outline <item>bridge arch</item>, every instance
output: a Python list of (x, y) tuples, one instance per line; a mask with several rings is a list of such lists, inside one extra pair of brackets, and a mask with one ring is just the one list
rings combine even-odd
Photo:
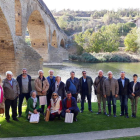
[(65, 44), (64, 39), (61, 39), (60, 44), (61, 47), (65, 48)]
[(29, 18), (27, 25), (28, 30), (30, 38), (31, 43), (31, 47), (32, 47), (42, 56), (43, 60), (43, 61), (47, 61), (48, 59), (48, 44), (46, 30), (45, 24), (43, 19), (39, 11), (37, 10), (36, 10), (32, 12)]
[(52, 36), (51, 46), (55, 47), (56, 49), (58, 47), (57, 42), (57, 37), (56, 30), (54, 30)]
[(16, 65), (15, 56), (14, 47), (13, 40), (11, 34), (11, 32), (6, 19), (4, 14), (1, 8), (0, 9), (0, 73), (3, 75), (5, 75), (5, 72), (9, 70), (13, 72), (15, 75), (16, 73), (16, 67), (15, 69)]
[(22, 10), (20, 0), (15, 0), (15, 23), (16, 35), (18, 36), (22, 36)]

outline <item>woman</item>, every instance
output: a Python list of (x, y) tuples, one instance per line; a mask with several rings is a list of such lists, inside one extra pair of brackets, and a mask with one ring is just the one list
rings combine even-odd
[(66, 96), (65, 91), (65, 85), (61, 80), (61, 78), (58, 74), (56, 77), (56, 81), (57, 82), (53, 83), (52, 88), (52, 92), (58, 93), (58, 94), (61, 98), (62, 101)]
[(52, 121), (56, 118), (54, 117), (58, 117), (60, 120), (60, 116), (62, 108), (62, 103), (61, 99), (58, 94), (54, 92), (52, 95), (52, 97), (50, 101), (50, 105), (48, 106), (47, 111), (50, 111), (50, 121)]
[[(35, 81), (35, 88), (37, 92), (37, 94), (38, 100), (40, 96), (46, 96), (48, 89), (49, 89), (49, 85), (48, 81), (44, 76), (44, 72), (41, 70), (38, 71), (39, 76)], [(44, 115), (44, 111), (45, 105), (41, 105), (41, 108), (43, 112), (42, 114)]]
[(130, 95), (131, 99), (130, 97), (131, 102), (132, 116), (134, 119), (136, 117), (137, 109), (138, 101), (140, 94), (140, 83), (138, 82), (137, 81), (138, 76), (139, 75), (135, 74), (133, 76), (133, 80), (134, 81), (130, 82), (129, 87), (129, 91)]
[(31, 95), (29, 96), (32, 96), (28, 99), (27, 103), (27, 107), (26, 114), (28, 119), (30, 119), (30, 117), (32, 113), (36, 114), (43, 111), (42, 110), (42, 109), (39, 108), (39, 102), (37, 96), (36, 98), (37, 94), (37, 93), (34, 89), (32, 92), (31, 90)]
[[(2, 82), (1, 75), (0, 78), (0, 112), (4, 114), (4, 102), (3, 95)], [(0, 123), (0, 125), (1, 125), (1, 124)]]

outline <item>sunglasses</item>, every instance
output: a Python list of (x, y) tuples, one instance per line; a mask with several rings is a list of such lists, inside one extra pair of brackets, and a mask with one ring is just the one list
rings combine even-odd
[(52, 96), (56, 96), (58, 95), (54, 95)]
[(85, 73), (84, 73), (82, 74), (87, 74)]

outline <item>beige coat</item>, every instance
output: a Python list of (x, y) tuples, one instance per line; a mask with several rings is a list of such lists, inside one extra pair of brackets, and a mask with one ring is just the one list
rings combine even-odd
[[(47, 93), (48, 88), (49, 90), (49, 85), (48, 81), (44, 76), (43, 79), (43, 88), (42, 86), (42, 82), (40, 78), (38, 77), (39, 78), (35, 79), (35, 88), (37, 92), (37, 95), (40, 96), (45, 96)], [(44, 95), (42, 92), (41, 94), (41, 91), (45, 91)]]
[(111, 89), (112, 93), (113, 96), (119, 93), (119, 87), (117, 79), (113, 78), (112, 78), (110, 83), (110, 80), (108, 78), (104, 81), (103, 86), (103, 95), (111, 96), (110, 95), (110, 91)]

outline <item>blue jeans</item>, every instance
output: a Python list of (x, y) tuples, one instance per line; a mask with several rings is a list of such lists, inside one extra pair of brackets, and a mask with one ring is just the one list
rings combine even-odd
[(113, 109), (113, 114), (116, 114), (116, 99), (114, 95), (113, 97), (112, 93), (110, 96), (107, 96), (108, 107), (108, 111), (110, 115), (111, 113), (111, 101), (112, 99)]
[(123, 116), (125, 111), (125, 115), (128, 115), (128, 96), (126, 95), (120, 95), (121, 109), (121, 113)]
[(87, 95), (88, 105), (88, 109), (89, 111), (92, 110), (91, 105), (91, 94), (87, 93), (82, 93), (81, 98), (81, 110), (84, 110), (84, 106), (85, 98)]
[(30, 97), (30, 94), (28, 93), (21, 93), (19, 96), (18, 110), (19, 115), (22, 115), (22, 104), (25, 96), (27, 102)]

